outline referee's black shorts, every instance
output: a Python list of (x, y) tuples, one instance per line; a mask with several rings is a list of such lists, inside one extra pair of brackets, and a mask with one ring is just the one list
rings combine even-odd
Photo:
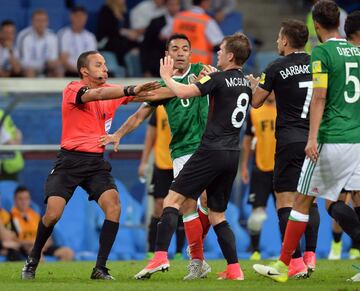
[(107, 190), (113, 189), (117, 190), (114, 180), (110, 173), (112, 168), (109, 162), (105, 161), (102, 154), (94, 153), (88, 153), (72, 151), (61, 149), (58, 155), (53, 168), (48, 176), (45, 186), (45, 204), (50, 196), (59, 196), (64, 198), (68, 202), (72, 196), (77, 186), (81, 186), (89, 195), (88, 199), (97, 201), (100, 198), (101, 194)]
[(259, 169), (255, 164), (254, 166), (251, 175), (250, 190), (248, 199), (248, 203), (254, 207), (252, 208), (261, 207), (266, 207), (269, 196), (274, 194), (273, 185), (273, 171), (263, 171)]
[(302, 166), (305, 158), (305, 150), (306, 142), (298, 142), (296, 143), (291, 143), (283, 145), (277, 145), (275, 155), (274, 178), (274, 190), (277, 192), (293, 192), (297, 191), (297, 188)]
[(207, 194), (207, 200), (208, 208), (216, 212), (223, 212), (226, 210), (228, 202), (230, 198), (233, 182), (236, 176), (239, 162), (239, 151), (215, 150), (210, 150), (198, 149), (191, 157), (175, 179), (170, 188), (170, 189), (183, 195), (183, 196), (197, 200), (203, 191), (206, 190)]
[(156, 199), (159, 198), (164, 198), (168, 195), (169, 189), (173, 180), (173, 170), (171, 169), (161, 169), (155, 166), (154, 165), (152, 180), (152, 191), (148, 193)]

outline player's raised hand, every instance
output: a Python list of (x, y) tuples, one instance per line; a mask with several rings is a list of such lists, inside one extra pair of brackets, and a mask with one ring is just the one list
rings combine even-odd
[[(147, 94), (146, 92), (150, 92), (149, 94), (153, 94), (151, 92), (153, 90), (155, 90), (161, 87), (160, 83), (156, 81), (151, 81), (153, 82), (149, 82), (142, 84), (140, 84), (136, 85), (134, 89), (135, 95), (143, 94)], [(143, 97), (145, 96), (140, 96)], [(149, 95), (145, 95), (147, 96)]]
[(199, 80), (203, 78), (203, 77), (208, 75), (210, 74), (218, 71), (218, 69), (210, 65), (204, 65), (203, 68), (199, 74), (197, 80)]
[(166, 56), (160, 60), (160, 75), (162, 79), (164, 79), (171, 78), (174, 73), (174, 69), (173, 68), (174, 64), (174, 60), (169, 56)]
[(114, 146), (114, 151), (117, 152), (118, 152), (119, 145), (121, 138), (115, 132), (114, 134), (110, 134), (101, 136), (99, 140), (99, 147), (103, 147), (107, 145), (108, 144), (113, 144)]
[(308, 159), (309, 158), (315, 163), (316, 163), (318, 158), (319, 158), (318, 145), (317, 140), (309, 139), (305, 148), (305, 152)]

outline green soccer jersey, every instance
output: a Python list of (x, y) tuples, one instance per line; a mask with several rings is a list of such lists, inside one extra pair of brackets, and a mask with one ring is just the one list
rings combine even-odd
[[(151, 102), (150, 105), (155, 106), (163, 104), (167, 113), (172, 137), (170, 145), (171, 156), (173, 160), (184, 155), (191, 154), (195, 152), (199, 145), (206, 126), (208, 111), (208, 96), (200, 96), (187, 99), (181, 99), (176, 97), (158, 102)], [(185, 84), (193, 83), (201, 71), (204, 66), (200, 63), (195, 64), (191, 64), (186, 72), (181, 76), (174, 76), (173, 79), (180, 83)], [(165, 86), (165, 82), (161, 81), (162, 86)]]
[(327, 73), (327, 92), (325, 108), (319, 131), (318, 140), (321, 143), (360, 143), (360, 53), (360, 49), (352, 45), (343, 39), (330, 39), (324, 43), (314, 48), (311, 56), (312, 72), (322, 77)]

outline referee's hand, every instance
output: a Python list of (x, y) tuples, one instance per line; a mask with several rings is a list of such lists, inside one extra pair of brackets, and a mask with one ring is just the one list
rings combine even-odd
[(117, 134), (113, 133), (115, 134), (110, 134), (101, 136), (99, 140), (99, 147), (103, 147), (107, 145), (108, 144), (113, 144), (114, 148), (114, 152), (118, 152), (119, 148), (120, 138)]

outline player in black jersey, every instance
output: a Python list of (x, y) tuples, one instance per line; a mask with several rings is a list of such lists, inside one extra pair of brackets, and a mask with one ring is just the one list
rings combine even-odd
[[(292, 208), (305, 155), (305, 147), (307, 142), (309, 127), (309, 107), (312, 95), (312, 78), (310, 72), (310, 56), (303, 50), (308, 38), (308, 31), (306, 26), (303, 22), (295, 20), (283, 21), (277, 40), (278, 52), (282, 56), (269, 65), (262, 74), (257, 88), (253, 97), (253, 103), (256, 107), (260, 107), (273, 90), (275, 95), (277, 108), (277, 114), (275, 135), (277, 143), (275, 156), (274, 179), (274, 189), (276, 193), (276, 202), (281, 234), (283, 239), (290, 212)], [(294, 254), (289, 267), (289, 277), (304, 277), (308, 275), (308, 270), (315, 271), (315, 253), (319, 223), (319, 212), (315, 203), (310, 212), (310, 219), (306, 233), (306, 249), (303, 259), (299, 245)]]
[(172, 184), (168, 195), (164, 200), (162, 217), (158, 225), (155, 256), (144, 269), (135, 275), (135, 279), (149, 278), (153, 273), (169, 268), (169, 262), (167, 256), (167, 251), (178, 220), (179, 208), (187, 198), (197, 200), (199, 196), (197, 193), (202, 193), (206, 188), (210, 223), (213, 225), (220, 247), (227, 262), (227, 270), (220, 274), (220, 279), (243, 280), (244, 277), (238, 262), (234, 235), (224, 215), (231, 192), (232, 185), (237, 172), (239, 157), (239, 144), (240, 130), (245, 118), (252, 96), (251, 84), (245, 77), (241, 69), (251, 52), (249, 40), (244, 34), (236, 34), (224, 38), (218, 53), (218, 67), (224, 71), (213, 73), (203, 78), (195, 84), (189, 85), (180, 84), (172, 80), (173, 66), (174, 61), (169, 57), (161, 60), (160, 73), (167, 86), (180, 98), (187, 98), (209, 94), (210, 101), (207, 125), (199, 148), (192, 156)]

